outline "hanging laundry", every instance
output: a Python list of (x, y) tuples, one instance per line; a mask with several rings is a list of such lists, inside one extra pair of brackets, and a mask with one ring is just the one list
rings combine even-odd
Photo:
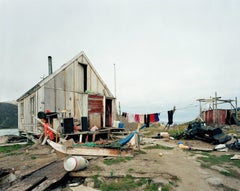
[(154, 122), (159, 122), (159, 117), (160, 113), (154, 113)]
[(140, 121), (139, 122), (143, 124), (144, 124), (144, 114), (140, 114)]
[(153, 123), (154, 121), (154, 114), (149, 114), (149, 122)]
[(127, 117), (129, 123), (131, 123), (135, 122), (135, 118), (134, 120), (135, 115), (133, 114), (128, 114)]
[(168, 111), (168, 125), (171, 125), (173, 122), (173, 115), (174, 111), (173, 110), (169, 110), (171, 111)]
[(127, 117), (127, 113), (126, 112), (122, 112), (122, 116), (125, 117)]
[(146, 127), (149, 127), (150, 119), (150, 115), (149, 114), (145, 114), (144, 117), (144, 122), (146, 125)]
[(139, 123), (140, 122), (140, 118), (139, 114), (135, 114), (134, 118), (135, 122)]

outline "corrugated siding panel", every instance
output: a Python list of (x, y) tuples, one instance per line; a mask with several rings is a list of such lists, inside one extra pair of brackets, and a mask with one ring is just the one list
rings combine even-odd
[(219, 124), (226, 124), (226, 119), (227, 111), (225, 110), (217, 110), (217, 120)]
[(226, 124), (226, 120), (227, 112), (226, 110), (217, 110), (216, 118), (214, 121), (215, 116), (213, 115), (215, 115), (213, 110), (207, 110), (209, 111), (205, 111), (205, 121), (207, 124), (211, 124), (215, 122), (219, 124)]
[(208, 123), (213, 123), (213, 110), (209, 110), (205, 112), (205, 122)]

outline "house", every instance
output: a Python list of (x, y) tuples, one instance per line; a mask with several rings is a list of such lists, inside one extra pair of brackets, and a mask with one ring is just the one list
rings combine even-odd
[[(52, 73), (52, 64), (51, 57), (48, 57), (49, 71), (49, 75), (17, 99), (18, 105), (18, 128), (20, 133), (38, 133), (38, 128), (39, 124), (36, 118), (39, 111), (49, 111), (62, 119), (73, 119), (78, 121), (82, 128), (90, 128), (96, 125), (98, 128), (105, 127), (111, 127), (116, 115), (116, 100), (115, 98), (101, 78), (83, 51), (76, 56), (56, 71)], [(61, 125), (61, 120), (60, 122), (53, 124), (55, 126)]]

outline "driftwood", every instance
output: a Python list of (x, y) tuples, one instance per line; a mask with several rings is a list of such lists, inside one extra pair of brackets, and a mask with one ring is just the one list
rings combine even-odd
[(31, 190), (34, 191), (41, 191), (45, 190), (51, 186), (53, 184), (61, 180), (67, 173), (64, 169), (63, 166), (63, 161), (61, 160), (59, 161), (55, 161), (39, 169), (21, 177), (16, 181), (9, 187), (4, 189), (4, 190), (9, 191), (20, 191), (18, 190), (25, 191)]

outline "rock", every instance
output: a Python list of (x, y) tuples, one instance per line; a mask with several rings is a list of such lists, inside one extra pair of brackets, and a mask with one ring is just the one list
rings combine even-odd
[(160, 186), (169, 184), (169, 181), (165, 179), (164, 179), (161, 177), (156, 177), (152, 179), (152, 183), (158, 186)]
[(231, 160), (240, 160), (240, 154), (235, 154), (232, 158), (231, 156)]
[(219, 178), (215, 177), (211, 177), (207, 179), (207, 182), (211, 185), (213, 186), (218, 187), (222, 186), (222, 180)]
[(230, 172), (222, 167), (215, 165), (210, 168), (216, 170), (220, 172), (229, 173), (230, 175)]
[(91, 178), (86, 178), (84, 182), (84, 186), (85, 186), (93, 188), (94, 186), (94, 180)]

